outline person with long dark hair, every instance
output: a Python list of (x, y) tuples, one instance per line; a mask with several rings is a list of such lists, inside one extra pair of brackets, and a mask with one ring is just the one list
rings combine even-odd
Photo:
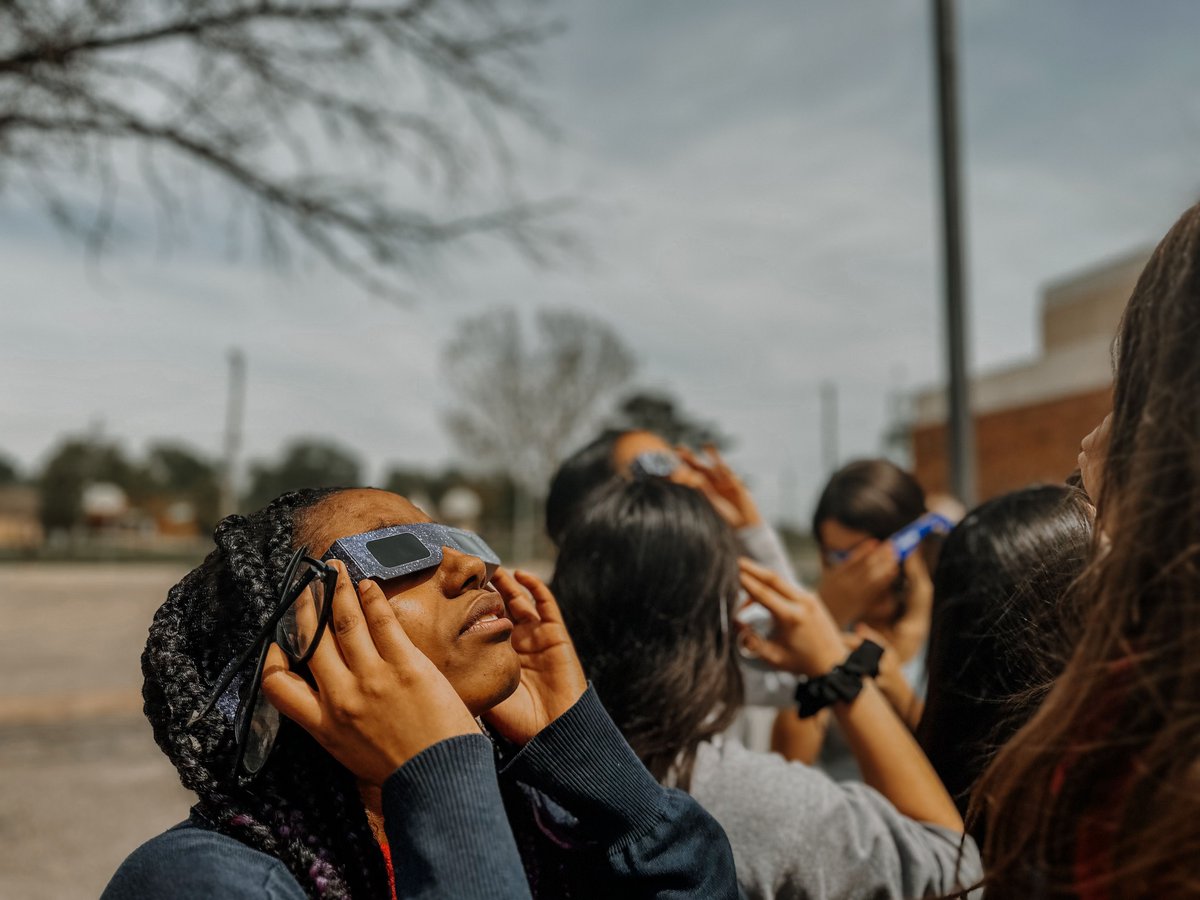
[(990, 899), (1200, 897), (1200, 560), (1200, 206), (1190, 208), (1157, 246), (1131, 294), (1117, 337), (1113, 412), (1084, 442), (1080, 461), (1085, 490), (1097, 502), (1096, 549), (1073, 594), (1085, 622), (1070, 662), (1033, 718), (995, 757), (979, 785), (980, 809), (986, 820), (987, 895)]
[(700, 490), (725, 522), (735, 531), (744, 552), (796, 582), (790, 560), (779, 536), (763, 519), (751, 493), (713, 445), (698, 453), (685, 447), (672, 446), (655, 432), (638, 429), (607, 429), (563, 461), (551, 480), (546, 500), (545, 521), (547, 534), (556, 546), (593, 494), (617, 478), (659, 477)]
[(564, 535), (552, 583), (589, 679), (627, 740), (656, 778), (689, 791), (723, 826), (734, 849), (739, 881), (750, 897), (904, 898), (948, 891), (974, 877), (978, 866), (973, 842), (962, 843), (962, 820), (908, 730), (867, 680), (857, 700), (836, 703), (836, 712), (857, 750), (867, 783), (839, 785), (812, 767), (749, 750), (725, 731), (742, 703), (736, 613), (742, 588), (776, 618), (778, 641), (743, 635), (759, 656), (797, 675), (820, 677), (844, 662), (847, 653), (841, 632), (817, 599), (768, 569), (739, 558), (735, 536), (700, 492), (659, 479), (614, 482), (593, 496)]
[[(655, 432), (638, 429), (607, 429), (562, 462), (552, 479), (546, 502), (546, 531), (557, 547), (568, 529), (596, 493), (617, 480), (660, 478), (698, 490), (705, 496), (724, 522), (734, 531), (741, 551), (794, 583), (799, 583), (780, 535), (765, 522), (748, 487), (712, 445), (699, 452), (671, 445)], [(796, 679), (743, 658), (742, 673), (745, 707), (728, 725), (749, 745), (766, 748), (769, 743), (774, 710), (790, 707)]]
[[(991, 758), (1033, 714), (1048, 688), (1067, 663), (1079, 628), (1078, 617), (1067, 601), (1070, 587), (1086, 566), (1092, 540), (1094, 509), (1082, 491), (1065, 485), (1040, 485), (1004, 494), (973, 509), (944, 541), (934, 579), (934, 598), (926, 665), (926, 698), (916, 737), (964, 816), (973, 787)], [(967, 822), (973, 837), (983, 840), (983, 822)]]
[[(625, 743), (587, 685), (552, 594), (533, 575), (506, 573), (478, 536), (434, 524), (406, 499), (384, 491), (355, 489), (291, 492), (251, 516), (226, 517), (215, 530), (216, 549), (172, 590), (154, 618), (143, 657), (145, 711), (157, 741), (197, 800), (187, 822), (149, 841), (125, 861), (105, 892), (106, 900), (209, 897), (260, 898), (506, 897), (737, 896), (731, 854), (720, 828), (690, 797), (658, 786)], [(498, 747), (480, 732), (476, 717), (485, 719)]]

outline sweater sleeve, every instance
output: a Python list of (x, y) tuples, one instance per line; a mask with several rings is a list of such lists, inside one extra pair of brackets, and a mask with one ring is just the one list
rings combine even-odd
[[(797, 679), (791, 673), (776, 671), (766, 664), (756, 661), (740, 660), (745, 693), (744, 704), (750, 707), (788, 708), (793, 705)], [(794, 584), (800, 584), (778, 533), (765, 523), (739, 528), (737, 535), (746, 553), (756, 561), (776, 572)]]
[(693, 779), (692, 792), (725, 828), (733, 847), (740, 880), (750, 898), (821, 898), (853, 900), (882, 897), (891, 900), (948, 893), (959, 885), (975, 884), (980, 874), (979, 854), (973, 842), (952, 831), (905, 817), (877, 791), (861, 784), (834, 782), (817, 769), (730, 743), (721, 748), (705, 745)]
[(777, 573), (796, 585), (800, 584), (779, 534), (765, 522), (738, 529), (737, 536), (745, 552), (756, 561)]
[(660, 786), (631, 750), (590, 686), (581, 699), (524, 747), (501, 771), (501, 780), (510, 780), (544, 794), (579, 826), (572, 842), (598, 896), (633, 898), (701, 897), (710, 898), (736, 898), (738, 893), (731, 849), (722, 828), (691, 796)]
[(412, 758), (389, 777), (382, 788), (385, 831), (391, 848), (397, 896), (401, 900), (413, 898), (529, 898), (531, 894), (499, 791), (491, 743), (482, 735), (466, 735), (441, 741)]

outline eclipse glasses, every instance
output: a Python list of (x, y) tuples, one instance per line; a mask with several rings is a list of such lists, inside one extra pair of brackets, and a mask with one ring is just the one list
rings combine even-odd
[(387, 527), (335, 540), (323, 559), (337, 558), (343, 562), (355, 583), (367, 577), (382, 581), (400, 577), (440, 565), (444, 546), (479, 559), (485, 564), (487, 579), (491, 578), (500, 563), (498, 555), (477, 535), (469, 531), (436, 523), (417, 523)]
[[(939, 513), (928, 512), (891, 535), (887, 540), (891, 543), (897, 562), (902, 563), (913, 553), (924, 539), (932, 534), (947, 535), (954, 529), (954, 523)], [(838, 565), (844, 562), (853, 554), (855, 547), (844, 551), (826, 551), (824, 556), (831, 565)]]

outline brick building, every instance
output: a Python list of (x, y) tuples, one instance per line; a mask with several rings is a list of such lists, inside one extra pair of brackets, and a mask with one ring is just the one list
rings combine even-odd
[[(1080, 441), (1111, 410), (1112, 342), (1125, 304), (1149, 254), (1141, 251), (1050, 284), (1044, 291), (1041, 307), (1041, 348), (1034, 360), (981, 375), (971, 381), (971, 402), (975, 433), (978, 500), (983, 500), (1033, 483), (1062, 481), (1075, 467)], [(947, 402), (943, 388), (922, 391), (916, 398), (912, 431), (914, 470), (919, 481), (931, 493), (949, 492), (946, 438)]]

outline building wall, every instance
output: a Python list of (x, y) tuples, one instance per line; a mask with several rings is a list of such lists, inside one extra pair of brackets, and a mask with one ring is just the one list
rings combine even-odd
[(1111, 339), (1135, 284), (1150, 255), (1149, 250), (1143, 249), (1050, 284), (1044, 290), (1042, 310), (1042, 346), (1047, 353), (1080, 341), (1095, 337)]
[[(1112, 344), (1125, 304), (1150, 253), (1145, 248), (1091, 267), (1045, 286), (1041, 302), (1042, 343), (1037, 356), (1002, 369), (979, 374), (971, 378), (971, 405), (975, 429), (977, 493), (980, 501), (1036, 482), (1060, 482), (1075, 468), (1079, 443), (1111, 409)], [(934, 387), (916, 394), (912, 438), (915, 474), (929, 492), (948, 492), (946, 433), (947, 402), (944, 388)]]
[[(979, 501), (1038, 482), (1061, 482), (1075, 469), (1080, 440), (1093, 429), (1111, 409), (1111, 387), (1103, 387), (1021, 407), (984, 413), (974, 416), (977, 471), (977, 489)], [(950, 493), (947, 461), (946, 428), (945, 423), (917, 424), (912, 433), (915, 476), (928, 493)]]

